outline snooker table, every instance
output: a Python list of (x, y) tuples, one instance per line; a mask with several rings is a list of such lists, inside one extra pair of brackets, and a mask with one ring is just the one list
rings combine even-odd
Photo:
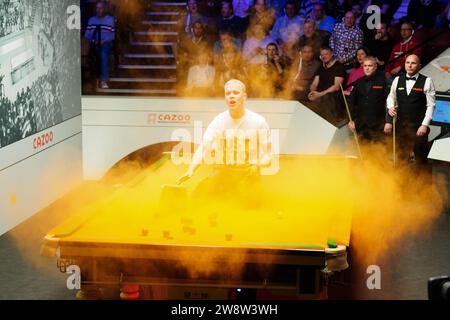
[[(343, 180), (347, 179), (355, 162), (351, 157), (317, 156), (280, 156), (278, 173), (271, 176), (261, 176), (257, 187), (233, 185), (230, 193), (224, 192), (213, 199), (195, 197), (196, 188), (218, 168), (203, 165), (194, 176), (181, 187), (172, 185), (186, 169), (188, 165), (175, 165), (166, 154), (125, 184), (118, 186), (112, 194), (84, 207), (76, 214), (48, 232), (41, 245), (41, 256), (56, 257), (60, 272), (66, 272), (68, 265), (78, 265), (81, 272), (81, 288), (76, 297), (82, 299), (101, 298), (102, 287), (120, 289), (122, 299), (152, 298), (159, 299), (235, 299), (242, 288), (254, 290), (254, 297), (261, 299), (294, 298), (325, 298), (328, 278), (334, 273), (348, 268), (347, 253), (350, 239), (352, 202), (350, 198), (335, 195)], [(324, 164), (336, 173), (332, 182), (323, 185), (316, 176), (323, 173)]]

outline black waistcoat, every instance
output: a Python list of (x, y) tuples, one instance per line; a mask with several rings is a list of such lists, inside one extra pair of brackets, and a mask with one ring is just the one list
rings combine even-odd
[(398, 117), (397, 115), (398, 122), (407, 125), (420, 126), (425, 115), (426, 109), (427, 108), (426, 103), (427, 103), (426, 96), (424, 92), (424, 88), (426, 77), (420, 74), (419, 75), (409, 95), (407, 94), (406, 81), (406, 76), (402, 74), (399, 78), (396, 92), (398, 108)]

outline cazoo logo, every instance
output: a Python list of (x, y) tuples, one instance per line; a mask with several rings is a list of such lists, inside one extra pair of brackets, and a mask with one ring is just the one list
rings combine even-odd
[(190, 123), (192, 118), (191, 119), (191, 115), (182, 113), (149, 113), (147, 118), (147, 122), (149, 125), (161, 123)]
[(33, 139), (33, 147), (34, 149), (38, 149), (43, 147), (46, 145), (50, 144), (53, 140), (53, 133), (51, 130), (50, 132), (44, 133), (41, 135)]

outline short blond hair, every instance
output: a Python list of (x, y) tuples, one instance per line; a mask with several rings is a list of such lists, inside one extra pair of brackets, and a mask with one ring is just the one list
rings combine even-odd
[(371, 61), (375, 63), (376, 64), (377, 64), (377, 60), (376, 57), (372, 56), (367, 56), (363, 58), (363, 61)]
[(229, 80), (225, 83), (224, 88), (228, 85), (233, 84), (238, 84), (241, 88), (243, 92), (246, 92), (246, 88), (245, 84), (241, 81), (237, 79), (231, 79)]

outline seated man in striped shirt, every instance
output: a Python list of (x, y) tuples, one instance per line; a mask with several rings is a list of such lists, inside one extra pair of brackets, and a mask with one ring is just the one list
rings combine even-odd
[(100, 88), (104, 89), (108, 89), (108, 85), (107, 82), (109, 78), (108, 62), (109, 56), (112, 50), (113, 42), (115, 38), (115, 17), (106, 14), (106, 1), (98, 1), (96, 5), (96, 15), (89, 19), (85, 34), (85, 37), (93, 43), (96, 51), (100, 56), (100, 74), (99, 78), (100, 82)]

